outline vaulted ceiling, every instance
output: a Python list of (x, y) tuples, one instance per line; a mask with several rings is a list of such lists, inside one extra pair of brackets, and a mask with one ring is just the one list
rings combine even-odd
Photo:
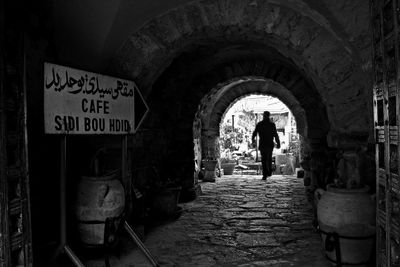
[[(72, 0), (68, 1), (54, 1), (51, 6), (53, 39), (60, 64), (102, 73), (113, 74), (137, 81), (145, 96), (152, 99), (155, 108), (159, 107), (165, 95), (179, 94), (182, 101), (194, 101), (190, 98), (184, 100), (185, 88), (191, 87), (190, 94), (195, 95), (197, 91), (203, 94), (217, 85), (211, 82), (223, 82), (238, 75), (259, 75), (276, 80), (293, 89), (306, 112), (322, 116), (321, 112), (315, 112), (313, 107), (325, 109), (332, 132), (368, 132), (373, 112), (368, 100), (372, 98), (370, 87), (371, 75), (369, 9), (367, 0), (199, 0), (195, 1), (173, 0), (168, 1), (128, 0), (110, 1)], [(311, 119), (316, 126), (320, 119)], [(217, 74), (212, 70), (218, 70), (218, 79), (212, 78)], [(366, 113), (356, 113), (361, 109), (366, 109)], [(194, 90), (207, 86), (205, 90)]]
[[(83, 67), (100, 71), (108, 66), (109, 61), (132, 34), (152, 19), (180, 6), (195, 2), (186, 0), (171, 0), (167, 1), (155, 0), (116, 0), (112, 1), (102, 0), (72, 0), (68, 1), (53, 1), (51, 13), (53, 18), (54, 36), (57, 46), (65, 62), (73, 65), (79, 62)], [(369, 12), (368, 1), (362, 0), (340, 0), (334, 1), (326, 0), (255, 0), (252, 2), (256, 6), (266, 2), (288, 7), (310, 18), (325, 28), (343, 42), (351, 53), (357, 54), (364, 64), (369, 60), (369, 52), (368, 47), (370, 37), (369, 28)], [(227, 5), (241, 0), (235, 1), (219, 1)], [(215, 1), (205, 1), (210, 3)]]

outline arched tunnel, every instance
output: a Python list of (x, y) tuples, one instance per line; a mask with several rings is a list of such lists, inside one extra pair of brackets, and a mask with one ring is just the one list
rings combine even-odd
[[(159, 195), (158, 188), (172, 184), (179, 188), (181, 201), (193, 217), (184, 219), (171, 229), (180, 231), (179, 227), (197, 228), (191, 223), (210, 221), (205, 224), (210, 236), (217, 235), (231, 245), (259, 238), (259, 234), (269, 240), (259, 239), (262, 245), (252, 244), (248, 250), (240, 250), (244, 259), (259, 247), (269, 247), (271, 239), (283, 241), (271, 246), (277, 251), (280, 244), (298, 243), (281, 237), (292, 230), (299, 236), (305, 222), (300, 215), (308, 214), (307, 223), (316, 225), (317, 188), (328, 192), (328, 184), (338, 185), (343, 176), (350, 179), (341, 184), (351, 188), (353, 182), (368, 186), (368, 194), (378, 193), (378, 209), (397, 207), (387, 188), (398, 185), (397, 148), (399, 129), (397, 92), (399, 77), (397, 63), (398, 34), (387, 34), (398, 27), (397, 12), (398, 1), (331, 0), (230, 0), (112, 1), (45, 1), (39, 3), (27, 3), (23, 11), (17, 3), (5, 2), (0, 9), (0, 208), (5, 211), (0, 220), (0, 266), (54, 266), (54, 254), (60, 253), (71, 257), (64, 241), (72, 239), (72, 249), (79, 235), (75, 234), (78, 223), (73, 217), (79, 182), (84, 177), (112, 170), (122, 185), (126, 210), (113, 220), (142, 225), (151, 211), (150, 198)], [(219, 159), (220, 127), (224, 116), (234, 103), (250, 95), (264, 95), (278, 98), (292, 113), (301, 142), (302, 171), (307, 178), (318, 180), (318, 185), (303, 196), (310, 186), (278, 174), (266, 183), (241, 177), (229, 181), (222, 178), (213, 185), (200, 180), (204, 160)], [(140, 126), (133, 118), (123, 136), (115, 133), (46, 132), (48, 126), (46, 104), (49, 86), (47, 68), (50, 64), (70, 70), (71, 76), (63, 83), (64, 72), (52, 73), (53, 84), (58, 84), (58, 92), (89, 82), (87, 75), (98, 75), (135, 85), (131, 95), (143, 101)], [(84, 91), (85, 103), (70, 101), (56, 107), (60, 117), (79, 119), (115, 114), (105, 92), (114, 90), (107, 84), (98, 99)], [(385, 250), (378, 246), (376, 255), (396, 256), (397, 248)], [(98, 105), (89, 111), (85, 104), (93, 97)], [(105, 198), (112, 190), (108, 187), (95, 192)], [(136, 113), (136, 103), (119, 113)], [(388, 230), (390, 214), (381, 212), (376, 222), (385, 216)], [(241, 232), (233, 238), (229, 227), (237, 227)], [(73, 107), (79, 107), (82, 114), (72, 115)], [(205, 267), (219, 261), (208, 258)], [(239, 206), (224, 210), (228, 202)], [(224, 195), (213, 194), (220, 187)], [(73, 73), (84, 73), (79, 80)], [(70, 123), (58, 121), (58, 127)], [(266, 203), (257, 203), (259, 195)], [(177, 243), (184, 244), (189, 241), (178, 239)], [(329, 233), (327, 242), (335, 237)], [(161, 253), (165, 247), (156, 245)], [(313, 200), (305, 203), (310, 194)], [(95, 89), (95, 82), (87, 85)], [(213, 212), (201, 208), (208, 206)], [(391, 22), (393, 27), (382, 25)]]
[[(197, 142), (201, 144), (200, 151), (218, 151), (218, 148), (208, 148), (207, 144), (218, 144), (218, 140), (220, 129), (221, 119), (230, 107), (239, 99), (251, 94), (265, 94), (276, 97), (286, 104), (293, 114), (295, 118), (298, 132), (303, 139), (306, 140), (307, 134), (307, 124), (305, 111), (294, 96), (285, 88), (280, 84), (264, 78), (256, 77), (245, 77), (232, 80), (225, 84), (219, 85), (203, 98), (200, 106), (195, 116), (193, 132), (194, 137), (202, 141)], [(199, 154), (194, 157), (200, 159), (208, 156), (195, 150)], [(216, 157), (219, 155), (208, 155)], [(200, 161), (196, 164), (200, 165)]]
[[(149, 127), (161, 127), (170, 143), (166, 148), (169, 154), (167, 157), (180, 161), (186, 161), (193, 165), (191, 160), (195, 158), (199, 161), (197, 166), (205, 155), (193, 155), (193, 137), (200, 146), (200, 151), (206, 151), (207, 139), (216, 140), (219, 135), (219, 126), (222, 115), (235, 99), (252, 93), (269, 94), (277, 97), (287, 104), (297, 118), (300, 132), (303, 138), (313, 140), (313, 146), (324, 145), (330, 128), (325, 105), (323, 103), (319, 94), (306, 76), (296, 69), (293, 62), (269, 48), (263, 53), (261, 49), (252, 49), (251, 45), (240, 44), (236, 46), (219, 48), (201, 47), (191, 51), (187, 51), (173, 61), (154, 84), (150, 96), (150, 104), (151, 115), (162, 114), (162, 118), (158, 118), (157, 124)], [(190, 170), (182, 176), (187, 176), (194, 171)], [(210, 142), (216, 144), (219, 142)]]
[[(126, 76), (134, 76), (149, 100), (150, 112), (144, 127), (157, 130), (168, 143), (159, 144), (165, 152), (154, 151), (158, 158), (164, 152), (167, 158), (186, 164), (185, 173), (171, 174), (181, 177), (191, 177), (195, 167), (192, 160), (196, 159), (198, 167), (207, 149), (206, 143), (217, 143), (220, 119), (227, 107), (237, 98), (252, 93), (265, 93), (278, 97), (292, 110), (298, 122), (300, 133), (309, 152), (320, 151), (356, 143), (366, 143), (369, 135), (367, 128), (369, 119), (366, 113), (357, 113), (352, 111), (367, 106), (360, 96), (365, 93), (364, 85), (361, 81), (365, 81), (362, 69), (355, 67), (358, 60), (341, 40), (330, 31), (314, 21), (288, 8), (267, 5), (263, 7), (263, 20), (255, 20), (251, 15), (254, 10), (240, 6), (238, 13), (226, 13), (227, 17), (214, 16), (208, 4), (200, 5), (179, 8), (148, 22), (127, 41), (118, 52), (112, 64), (113, 72)], [(187, 187), (192, 188), (194, 181), (187, 181)], [(356, 138), (351, 137), (348, 132), (354, 132)], [(193, 150), (193, 139), (197, 145)], [(368, 183), (374, 184), (370, 177)]]

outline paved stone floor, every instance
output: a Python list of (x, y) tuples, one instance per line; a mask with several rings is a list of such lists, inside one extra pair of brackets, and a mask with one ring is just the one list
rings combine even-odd
[[(304, 196), (303, 181), (292, 176), (275, 175), (262, 182), (260, 175), (234, 175), (221, 177), (214, 183), (201, 183), (203, 194), (194, 201), (178, 205), (183, 208), (183, 212), (179, 219), (167, 222), (154, 228), (146, 235), (145, 244), (161, 266), (247, 266), (271, 266), (324, 267), (331, 266), (324, 258), (321, 248), (320, 238), (312, 226), (312, 211)], [(113, 257), (111, 261), (111, 266), (150, 266), (143, 254), (131, 242), (126, 245), (119, 258)], [(99, 266), (98, 262), (90, 265)]]

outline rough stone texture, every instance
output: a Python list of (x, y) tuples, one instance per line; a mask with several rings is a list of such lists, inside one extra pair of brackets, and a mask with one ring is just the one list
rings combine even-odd
[[(218, 85), (239, 77), (254, 76), (269, 79), (280, 83), (293, 95), (304, 111), (307, 119), (307, 140), (314, 139), (323, 144), (328, 134), (328, 145), (336, 147), (345, 142), (337, 139), (346, 139), (346, 134), (361, 133), (370, 133), (371, 121), (371, 112), (359, 112), (369, 108), (369, 73), (364, 70), (362, 61), (354, 45), (348, 38), (359, 36), (354, 41), (360, 43), (365, 35), (364, 28), (359, 33), (351, 28), (342, 29), (347, 22), (341, 14), (337, 21), (331, 18), (333, 11), (336, 15), (342, 10), (349, 12), (359, 5), (364, 15), (366, 7), (359, 1), (354, 5), (347, 6), (347, 1), (342, 1), (338, 4), (319, 4), (310, 0), (308, 5), (301, 1), (249, 1), (204, 0), (191, 2), (154, 18), (133, 34), (119, 51), (111, 68), (114, 72), (121, 76), (134, 79), (145, 94), (154, 116), (161, 118), (159, 127), (167, 141), (165, 158), (190, 161), (195, 158), (193, 150), (193, 135), (198, 138), (200, 134), (193, 134), (193, 124), (201, 99), (216, 106), (214, 116), (210, 118), (211, 128), (195, 122), (196, 130), (205, 130), (205, 136), (218, 136), (217, 126), (222, 115), (232, 102), (242, 94), (252, 93), (240, 85), (214, 98), (207, 94)], [(193, 182), (192, 171), (180, 176)], [(358, 25), (363, 15), (357, 15), (353, 25)], [(167, 170), (162, 175), (169, 175)]]
[[(328, 90), (333, 85), (340, 93), (344, 91), (360, 92), (360, 96), (371, 99), (371, 42), (368, 1), (362, 0), (262, 0), (231, 1), (221, 0), (186, 1), (176, 0), (155, 2), (149, 6), (145, 0), (139, 0), (131, 3), (121, 2), (93, 5), (88, 3), (84, 5), (57, 3), (46, 14), (53, 12), (54, 38), (57, 42), (60, 59), (72, 66), (85, 67), (94, 71), (104, 72), (106, 67), (110, 65), (107, 72), (137, 79), (144, 91), (150, 92), (153, 83), (178, 56), (194, 49), (197, 44), (204, 43), (211, 44), (218, 40), (248, 42), (256, 42), (268, 47), (275, 47), (281, 51), (283, 55), (294, 60), (299, 68), (312, 79), (323, 99), (328, 105), (328, 112), (333, 128), (344, 132), (358, 130), (368, 131), (364, 125), (372, 123), (372, 109), (368, 101), (361, 105), (355, 105), (369, 111), (364, 115), (352, 116), (352, 111), (342, 111), (353, 104), (347, 104), (346, 99), (331, 100), (338, 95)], [(76, 16), (76, 10), (80, 10), (81, 14), (92, 12), (93, 16)], [(350, 73), (335, 73), (336, 66)], [(119, 47), (114, 59), (114, 64), (108, 64), (112, 56)], [(331, 110), (330, 104), (341, 107)], [(344, 86), (338, 82), (344, 78)]]
[(332, 15), (328, 18), (341, 27), (336, 27), (337, 29), (341, 28), (342, 30), (341, 35), (348, 40), (349, 44), (354, 52), (354, 55), (358, 53), (358, 57), (365, 63), (370, 60), (371, 44), (370, 23), (364, 23), (370, 19), (369, 12), (369, 6), (367, 1), (359, 0), (331, 1), (324, 0), (324, 6)]
[[(313, 118), (313, 114), (307, 114), (290, 90), (271, 80), (254, 77), (243, 77), (226, 84), (219, 85), (203, 98), (196, 117), (202, 120), (202, 129), (210, 130), (219, 134), (219, 125), (223, 115), (237, 100), (244, 96), (256, 93), (261, 94), (268, 94), (276, 97), (288, 106), (295, 116), (298, 127), (298, 131), (301, 135), (306, 136), (308, 135), (307, 131), (309, 123), (314, 124), (314, 122), (308, 120), (308, 115)], [(324, 113), (323, 109), (316, 112)], [(211, 95), (212, 101), (209, 101)]]
[[(230, 80), (227, 84), (221, 84), (214, 88), (201, 100), (199, 108), (195, 116), (195, 120), (193, 128), (194, 136), (201, 136), (205, 140), (219, 136), (219, 128), (222, 118), (228, 109), (241, 97), (255, 93), (272, 95), (278, 98), (289, 107), (295, 116), (298, 127), (298, 132), (303, 136), (308, 136), (308, 124), (311, 124), (311, 131), (315, 130), (317, 121), (319, 127), (324, 127), (323, 119), (317, 119), (314, 114), (324, 114), (324, 108), (317, 106), (309, 116), (313, 119), (309, 121), (306, 112), (289, 89), (287, 89), (280, 84), (271, 80), (255, 77), (243, 77), (234, 80)], [(203, 151), (202, 158), (206, 157), (207, 152), (214, 149), (208, 146), (209, 142), (203, 142)], [(327, 129), (319, 131), (323, 133), (328, 131)], [(325, 125), (327, 126), (327, 121)]]
[[(365, 88), (366, 84), (359, 60), (340, 35), (334, 33), (329, 23), (324, 22), (320, 15), (309, 11), (305, 5), (298, 9), (293, 9), (266, 1), (262, 3), (251, 1), (220, 1), (202, 1), (194, 2), (158, 17), (146, 25), (131, 38), (121, 50), (120, 64), (115, 64), (122, 67), (124, 73), (138, 80), (145, 90), (150, 89), (151, 84), (172, 60), (184, 51), (190, 51), (196, 43), (212, 43), (216, 41), (225, 40), (229, 42), (254, 42), (277, 49), (281, 54), (293, 60), (298, 68), (304, 71), (305, 75), (312, 80), (323, 100), (326, 104), (331, 128), (339, 131), (367, 131), (369, 120), (367, 114), (354, 114), (353, 110), (345, 108), (350, 106), (367, 107), (365, 98), (359, 97), (357, 103), (349, 102), (346, 97), (338, 97), (342, 92), (346, 91), (355, 96), (360, 95), (366, 95)], [(197, 23), (202, 23), (194, 27), (187, 19), (180, 19), (178, 24), (176, 18), (188, 18), (192, 16), (191, 12), (194, 12), (193, 16), (198, 18)], [(151, 43), (143, 43), (141, 36), (150, 36)], [(158, 47), (158, 53), (150, 48)], [(136, 44), (133, 49), (131, 43)], [(180, 25), (185, 22), (189, 25)]]
[[(183, 212), (179, 219), (158, 226), (147, 233), (145, 244), (162, 266), (288, 266), (305, 267), (311, 266), (326, 267), (331, 266), (323, 256), (320, 238), (311, 225), (313, 215), (304, 195), (304, 188), (301, 180), (291, 176), (273, 176), (266, 181), (262, 181), (260, 176), (234, 176), (218, 178), (216, 183), (202, 183), (203, 195), (193, 202), (182, 204)], [(142, 253), (128, 241), (124, 241), (124, 250), (119, 258), (112, 257), (111, 266), (149, 266)], [(97, 261), (87, 262), (87, 266), (103, 266)]]

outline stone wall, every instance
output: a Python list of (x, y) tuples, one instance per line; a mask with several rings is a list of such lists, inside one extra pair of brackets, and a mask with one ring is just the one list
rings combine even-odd
[[(347, 40), (349, 33), (336, 30), (338, 25), (329, 24), (329, 19), (311, 10), (309, 6), (293, 2), (281, 4), (275, 1), (220, 1), (198, 1), (192, 2), (165, 13), (148, 22), (131, 36), (120, 49), (111, 66), (112, 71), (136, 81), (151, 103), (150, 107), (154, 112), (163, 116), (165, 137), (171, 142), (167, 150), (179, 157), (194, 159), (193, 144), (193, 124), (199, 104), (203, 98), (207, 101), (219, 101), (220, 108), (214, 110), (216, 115), (212, 120), (213, 127), (203, 128), (215, 132), (218, 121), (227, 106), (237, 97), (248, 92), (238, 87), (226, 92), (225, 97), (213, 98), (206, 95), (217, 85), (238, 77), (253, 76), (269, 79), (278, 82), (290, 91), (305, 112), (307, 120), (307, 138), (335, 147), (340, 143), (353, 141), (343, 139), (343, 133), (369, 133), (371, 125), (371, 114), (361, 110), (368, 110), (369, 102), (368, 98), (369, 74), (364, 69), (357, 50), (361, 44), (361, 40), (368, 41), (363, 31), (350, 33), (357, 36), (353, 43)], [(340, 10), (340, 6), (328, 5), (321, 8), (330, 14), (330, 9)], [(344, 16), (340, 16), (339, 24), (345, 24)]]
[(354, 131), (368, 131), (369, 117), (356, 111), (365, 109), (369, 105), (366, 101), (368, 81), (368, 75), (362, 69), (361, 63), (358, 57), (346, 40), (335, 34), (328, 24), (323, 25), (319, 24), (318, 16), (313, 17), (303, 8), (297, 10), (267, 2), (256, 3), (249, 1), (230, 1), (228, 5), (223, 1), (198, 1), (178, 8), (155, 19), (146, 24), (142, 29), (135, 33), (119, 52), (114, 65), (123, 73), (135, 78), (145, 89), (150, 89), (152, 84), (172, 61), (176, 56), (193, 48), (196, 43), (215, 42), (223, 40), (233, 43), (238, 42), (255, 42), (269, 47), (273, 47), (286, 57), (291, 59), (312, 81), (326, 105), (331, 127), (339, 132)]

